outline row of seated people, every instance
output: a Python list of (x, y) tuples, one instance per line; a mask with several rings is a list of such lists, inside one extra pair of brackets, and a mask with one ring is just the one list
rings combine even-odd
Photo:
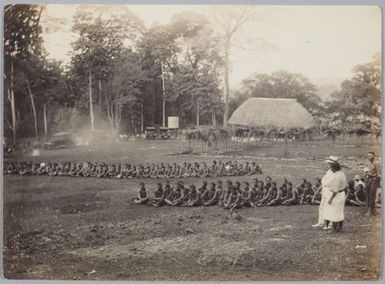
[[(305, 179), (297, 186), (293, 186), (293, 184), (285, 179), (280, 186), (268, 176), (264, 181), (255, 178), (252, 186), (247, 182), (241, 183), (237, 181), (234, 183), (228, 179), (224, 188), (221, 179), (215, 182), (211, 182), (209, 186), (205, 180), (198, 188), (193, 184), (188, 186), (182, 181), (178, 181), (174, 189), (168, 180), (165, 181), (165, 185), (158, 183), (156, 189), (150, 198), (149, 192), (146, 188), (144, 183), (141, 183), (137, 198), (131, 200), (132, 204), (144, 204), (157, 207), (165, 205), (174, 206), (185, 206), (189, 207), (202, 206), (210, 206), (217, 205), (232, 210), (247, 207), (273, 206), (284, 205), (320, 204), (322, 193), (321, 179), (316, 179), (314, 186)], [(348, 192), (346, 201), (348, 205), (365, 206), (365, 197), (362, 196), (364, 189), (362, 181), (358, 182), (354, 181), (349, 182), (349, 187), (345, 190)]]
[(196, 163), (183, 163), (181, 166), (175, 163), (171, 164), (166, 163), (138, 165), (138, 166), (127, 164), (120, 165), (101, 163), (82, 162), (50, 163), (15, 162), (9, 161), (4, 161), (4, 174), (33, 175), (64, 176), (98, 177), (109, 178), (149, 178), (166, 179), (170, 178), (207, 177), (235, 176), (259, 174), (262, 174), (261, 167), (254, 162), (242, 164), (235, 161), (223, 162), (214, 160), (212, 165), (208, 166), (204, 161), (202, 164)]

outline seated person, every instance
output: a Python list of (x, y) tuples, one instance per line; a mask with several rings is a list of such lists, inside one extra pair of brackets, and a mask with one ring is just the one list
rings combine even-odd
[(53, 176), (57, 176), (60, 169), (60, 166), (56, 163), (55, 162), (52, 166), (52, 171), (51, 175)]
[(207, 163), (203, 163), (202, 169), (201, 170), (199, 176), (204, 178), (209, 177), (209, 169), (206, 164)]
[(220, 198), (222, 195), (223, 194), (222, 181), (218, 180), (215, 186), (215, 183), (214, 185), (215, 191), (213, 195), (211, 196), (213, 197), (202, 205), (207, 206), (217, 205), (220, 200)]
[(45, 170), (46, 168), (46, 173), (48, 176), (52, 176), (53, 168), (53, 167), (52, 163), (49, 163), (47, 164)]
[(207, 201), (211, 200), (211, 199), (214, 195), (216, 190), (216, 186), (214, 182), (213, 181), (210, 185), (210, 188), (206, 188), (206, 189), (201, 195), (201, 197), (202, 203), (206, 203)]
[(262, 200), (266, 192), (265, 191), (265, 186), (263, 181), (258, 181), (258, 185), (256, 186), (255, 186), (254, 190), (255, 192), (253, 200), (253, 204), (257, 206), (258, 202)]
[(159, 167), (158, 165), (154, 165), (153, 163), (153, 166), (151, 170), (150, 177), (154, 179), (156, 179), (158, 175)]
[(103, 163), (102, 166), (102, 172), (103, 172), (101, 177), (105, 178), (108, 177), (109, 167), (110, 166), (105, 163)]
[(133, 179), (137, 177), (138, 171), (137, 167), (133, 165), (131, 168), (131, 172), (129, 176), (128, 177), (129, 179)]
[(132, 204), (140, 205), (143, 204), (147, 204), (148, 200), (149, 200), (147, 190), (145, 187), (145, 185), (142, 181), (142, 183), (140, 183), (140, 188), (138, 193), (138, 197), (131, 200)]
[(43, 162), (42, 162), (39, 167), (37, 171), (38, 176), (39, 175), (43, 175), (47, 173), (46, 166), (47, 165)]
[(288, 199), (282, 202), (282, 204), (287, 206), (292, 205), (297, 205), (299, 202), (299, 193), (297, 188), (292, 185), (293, 184), (289, 182), (288, 185)]
[(167, 178), (165, 174), (166, 172), (165, 167), (162, 162), (161, 165), (158, 169), (158, 171), (156, 177), (158, 179), (163, 179)]
[(165, 200), (165, 195), (162, 184), (158, 182), (156, 191), (154, 193), (154, 198), (149, 202), (151, 203), (147, 204), (155, 207), (158, 207), (164, 205), (165, 203), (164, 198)]
[(317, 178), (314, 187), (314, 193), (311, 202), (311, 204), (320, 204), (322, 196), (322, 188), (321, 179), (319, 178)]
[(314, 194), (313, 189), (312, 191), (312, 186), (310, 182), (307, 182), (304, 184), (303, 193), (300, 200), (300, 205), (306, 204), (310, 204), (312, 200), (312, 198)]
[(147, 178), (150, 177), (151, 173), (151, 168), (147, 163), (146, 166), (144, 168), (143, 174), (143, 178)]
[(174, 172), (175, 172), (176, 164), (174, 163), (173, 165), (167, 164), (166, 169), (166, 178), (173, 178), (175, 177)]
[(188, 198), (183, 205), (183, 206), (192, 207), (200, 206), (201, 204), (201, 200), (199, 191), (196, 190), (195, 185), (190, 185), (190, 188)]
[(76, 162), (76, 172), (75, 176), (80, 176), (82, 172), (83, 167), (83, 163), (78, 162), (77, 164)]
[(239, 164), (237, 168), (236, 167), (235, 172), (234, 174), (238, 176), (240, 176), (244, 174), (244, 171), (243, 164)]
[(207, 189), (207, 181), (203, 181), (201, 186), (198, 188), (198, 193), (199, 191), (200, 195), (204, 195), (203, 194)]
[(70, 165), (70, 167), (68, 173), (69, 176), (75, 176), (76, 172), (76, 163), (74, 162), (73, 161)]
[(144, 173), (144, 167), (141, 165), (140, 164), (137, 170), (137, 176), (135, 177), (139, 178), (142, 178)]
[(165, 198), (165, 201), (168, 205), (173, 206), (178, 206), (182, 205), (185, 201), (185, 195), (184, 190), (181, 183), (179, 183), (175, 189), (171, 197), (172, 199)]
[(218, 176), (222, 177), (226, 175), (226, 168), (225, 164), (221, 163), (219, 166), (218, 170), (217, 171), (217, 176)]
[(253, 201), (253, 190), (250, 189), (249, 184), (248, 182), (243, 182), (243, 187), (241, 195), (242, 200), (241, 201), (241, 207), (243, 206), (248, 207), (253, 206), (251, 207), (256, 207), (256, 206)]
[(232, 192), (233, 186), (231, 179), (226, 181), (226, 186), (225, 191), (224, 189), (221, 196), (220, 197), (220, 201), (219, 199), (218, 205), (223, 206), (225, 205), (231, 192)]
[(364, 184), (360, 179), (358, 175), (358, 177), (356, 176), (354, 180), (355, 181), (349, 181), (348, 184), (346, 202), (347, 205), (360, 206), (362, 206), (361, 207), (366, 205), (366, 196), (364, 188)]
[(272, 186), (271, 190), (272, 192), (272, 196), (268, 202), (267, 200), (266, 206), (276, 206), (280, 204), (282, 200), (282, 197), (280, 189), (277, 186), (276, 182), (272, 182)]
[(89, 162), (84, 162), (80, 171), (80, 175), (86, 177), (88, 177), (90, 175), (91, 163)]
[(250, 162), (246, 161), (243, 172), (243, 175), (249, 175), (250, 171), (251, 173), (251, 168), (249, 163)]
[(31, 168), (31, 164), (24, 162), (21, 165), (20, 172), (19, 170), (19, 175), (30, 175), (32, 170)]
[(164, 192), (164, 198), (167, 199), (172, 200), (173, 189), (170, 184), (169, 180), (167, 180), (165, 181)]
[(56, 175), (60, 176), (64, 176), (68, 175), (68, 174), (70, 167), (70, 163), (67, 163), (67, 162), (63, 164), (59, 164), (58, 174)]
[(223, 207), (228, 210), (232, 210), (236, 208), (239, 204), (241, 198), (241, 194), (236, 190), (233, 188), (232, 188), (227, 196), (227, 198), (224, 203)]
[(283, 201), (287, 199), (288, 193), (287, 187), (288, 181), (285, 179), (283, 183), (279, 188), (280, 193), (281, 197), (281, 201)]
[(239, 181), (236, 181), (234, 184), (234, 185), (233, 189), (236, 191), (238, 192), (236, 193), (241, 193), (242, 192), (241, 187), (241, 185)]
[(178, 165), (176, 165), (174, 175), (175, 178), (180, 178), (181, 176), (182, 171), (180, 166)]
[(108, 167), (108, 173), (107, 171), (106, 175), (108, 178), (113, 178), (118, 175), (116, 167), (116, 165), (114, 164), (110, 165)]
[(38, 174), (38, 170), (40, 167), (41, 166), (37, 163), (35, 163), (32, 165), (31, 174), (32, 175), (36, 175)]

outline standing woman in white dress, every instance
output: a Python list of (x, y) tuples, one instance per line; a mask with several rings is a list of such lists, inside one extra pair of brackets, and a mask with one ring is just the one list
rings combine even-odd
[[(325, 229), (323, 230), (328, 230), (332, 228), (331, 224), (329, 224), (329, 221), (325, 220), (324, 215), (324, 208), (328, 201), (326, 191), (331, 190), (328, 187), (332, 178), (333, 172), (330, 168), (324, 176), (321, 181), (321, 199), (319, 207), (318, 216), (318, 222), (315, 224), (311, 226), (314, 228), (318, 228), (317, 227)], [(338, 160), (338, 158), (333, 156), (330, 156), (326, 162), (330, 164), (331, 163)]]
[(324, 194), (327, 201), (323, 209), (323, 217), (326, 223), (333, 222), (333, 229), (335, 232), (339, 232), (342, 230), (344, 218), (344, 211), (346, 195), (345, 191), (346, 187), (346, 177), (342, 170), (337, 157), (331, 157), (326, 161), (329, 163), (331, 172), (332, 172), (326, 182)]

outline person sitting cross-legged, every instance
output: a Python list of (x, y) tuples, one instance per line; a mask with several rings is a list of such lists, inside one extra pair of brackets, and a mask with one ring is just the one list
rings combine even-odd
[(210, 187), (215, 189), (214, 195), (213, 193), (212, 198), (207, 201), (202, 205), (207, 206), (217, 205), (220, 200), (221, 195), (222, 197), (223, 192), (222, 185), (222, 181), (218, 180), (216, 185), (212, 183)]
[(138, 197), (131, 200), (132, 204), (140, 205), (145, 204), (147, 204), (148, 200), (149, 200), (148, 195), (147, 188), (146, 190), (145, 185), (142, 181), (142, 183), (140, 183), (140, 188), (138, 193)]
[(363, 183), (361, 185), (361, 181), (359, 177), (357, 177), (357, 183), (356, 181), (356, 177), (354, 181), (349, 181), (348, 184), (346, 201), (346, 205), (349, 205), (358, 206), (362, 207), (366, 205), (365, 201), (366, 201)]
[(165, 196), (162, 183), (158, 183), (157, 186), (157, 188), (154, 193), (154, 198), (152, 198), (150, 202), (147, 204), (155, 207), (159, 207), (165, 204), (165, 200), (164, 202)]
[(293, 205), (297, 205), (299, 202), (299, 193), (297, 188), (292, 185), (293, 184), (289, 182), (288, 185), (288, 199), (281, 203), (284, 205), (288, 205), (286, 206)]

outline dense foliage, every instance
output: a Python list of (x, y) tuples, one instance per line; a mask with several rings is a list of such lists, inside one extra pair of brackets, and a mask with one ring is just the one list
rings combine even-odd
[[(4, 33), (4, 132), (6, 138), (38, 137), (57, 131), (78, 130), (82, 128), (110, 129), (115, 133), (141, 133), (146, 126), (163, 125), (167, 116), (179, 116), (181, 127), (222, 124), (237, 106), (250, 97), (295, 98), (316, 117), (346, 123), (369, 117), (380, 117), (381, 73), (379, 55), (371, 62), (355, 67), (353, 78), (342, 83), (340, 91), (333, 94), (333, 101), (324, 104), (316, 93), (317, 88), (304, 76), (284, 71), (278, 71), (271, 74), (255, 74), (244, 80), (241, 89), (229, 96), (228, 78), (229, 74), (229, 53), (236, 31), (255, 16), (245, 10), (239, 15), (230, 15), (231, 19), (220, 25), (222, 31), (204, 16), (188, 12), (176, 14), (168, 25), (156, 25), (146, 28), (140, 18), (127, 9), (108, 10), (100, 6), (80, 6), (74, 17), (72, 29), (77, 36), (72, 45), (70, 64), (65, 66), (60, 62), (47, 60), (43, 44), (40, 19), (44, 5), (17, 5), (5, 6)], [(217, 12), (214, 17), (219, 24), (221, 17)]]

